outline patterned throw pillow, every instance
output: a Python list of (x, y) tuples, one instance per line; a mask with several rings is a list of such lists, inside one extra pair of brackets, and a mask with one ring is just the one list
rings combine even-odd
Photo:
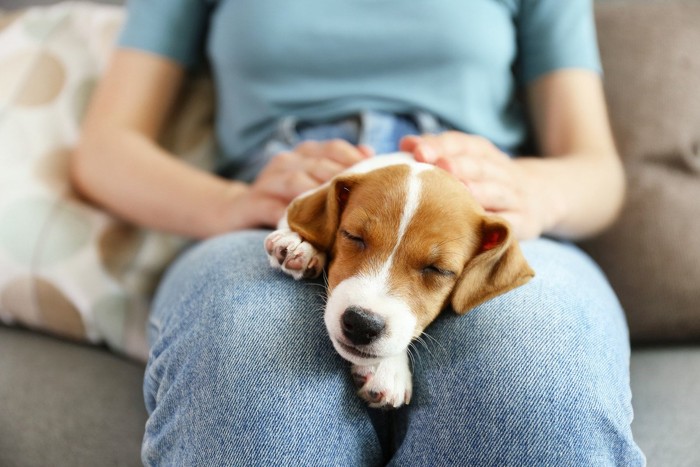
[[(0, 14), (0, 323), (21, 325), (71, 339), (106, 345), (117, 352), (142, 360), (146, 358), (145, 322), (153, 289), (164, 268), (185, 244), (183, 239), (138, 228), (113, 218), (82, 199), (71, 190), (68, 179), (68, 156), (78, 137), (80, 125), (88, 100), (107, 61), (124, 16), (122, 7), (70, 2), (47, 7), (38, 7), (12, 13)], [(191, 80), (162, 142), (169, 150), (190, 162), (207, 169), (212, 166), (214, 147), (212, 135), (213, 99), (211, 80), (202, 75)]]

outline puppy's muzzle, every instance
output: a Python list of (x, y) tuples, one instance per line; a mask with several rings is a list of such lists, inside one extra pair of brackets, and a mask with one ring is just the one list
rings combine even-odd
[(347, 339), (353, 344), (359, 346), (364, 346), (370, 344), (382, 335), (386, 327), (386, 323), (384, 319), (376, 314), (363, 308), (355, 306), (349, 306), (343, 313), (341, 319), (341, 324), (343, 335)]

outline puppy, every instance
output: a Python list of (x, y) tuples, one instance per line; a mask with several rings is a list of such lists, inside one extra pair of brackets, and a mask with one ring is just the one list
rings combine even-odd
[(466, 187), (449, 173), (431, 165), (416, 162), (408, 155), (400, 153), (373, 158), (359, 163), (319, 188), (301, 195), (292, 202), (277, 229), (266, 238), (265, 246), (271, 265), (296, 279), (317, 277), (328, 263), (328, 298), (325, 311), (325, 323), (334, 348), (345, 359), (352, 363), (352, 375), (359, 388), (358, 394), (373, 407), (395, 408), (409, 403), (412, 393), (412, 381), (407, 348), (447, 305), (460, 315), (485, 301), (525, 283), (535, 274), (526, 262), (506, 222), (485, 212), (472, 197)]

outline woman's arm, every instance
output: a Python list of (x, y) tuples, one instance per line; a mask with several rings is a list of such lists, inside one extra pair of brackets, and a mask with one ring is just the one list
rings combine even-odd
[(136, 224), (198, 238), (241, 227), (252, 221), (235, 212), (236, 202), (248, 191), (245, 186), (229, 182), (189, 166), (166, 152), (155, 143), (184, 80), (185, 73), (182, 67), (174, 62), (148, 53), (118, 48), (93, 97), (83, 126), (81, 138), (72, 158), (71, 173), (74, 185), (80, 193), (123, 218)]
[(622, 164), (615, 147), (609, 123), (601, 78), (597, 73), (580, 70), (563, 70), (546, 75), (535, 81), (528, 88), (529, 107), (542, 158), (521, 158), (516, 161), (536, 180), (549, 195), (541, 201), (543, 205), (551, 204), (552, 217), (547, 226), (545, 233), (564, 238), (577, 239), (594, 235), (606, 228), (615, 220), (623, 204), (625, 189), (625, 178)]
[(624, 195), (625, 181), (621, 163), (615, 149), (608, 121), (601, 81), (597, 74), (582, 70), (561, 70), (546, 75), (534, 81), (528, 88), (529, 106), (542, 157), (520, 157), (512, 160), (484, 138), (457, 132), (449, 132), (435, 136), (407, 137), (402, 142), (402, 149), (413, 152), (417, 159), (437, 164), (462, 179), (485, 209), (500, 215), (510, 221), (520, 239), (532, 238), (544, 234), (570, 239), (578, 239), (596, 234), (609, 225), (615, 218), (621, 207)]
[(80, 193), (126, 220), (144, 226), (196, 238), (202, 238), (237, 229), (276, 225), (286, 206), (293, 197), (326, 181), (344, 168), (367, 156), (367, 152), (340, 141), (318, 143), (306, 142), (291, 152), (278, 155), (264, 169), (252, 185), (230, 181), (191, 167), (159, 147), (156, 141), (176, 98), (185, 76), (183, 68), (175, 62), (142, 51), (118, 49), (92, 100), (82, 131), (82, 136), (71, 160), (71, 173), (73, 184)]

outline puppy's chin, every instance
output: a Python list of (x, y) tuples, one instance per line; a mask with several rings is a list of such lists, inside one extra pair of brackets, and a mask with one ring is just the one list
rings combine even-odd
[[(406, 302), (388, 293), (381, 280), (372, 276), (359, 276), (341, 281), (329, 294), (324, 315), (324, 319), (328, 333), (335, 349), (344, 359), (359, 365), (369, 365), (405, 352), (413, 337), (416, 328), (417, 320)], [(357, 307), (369, 310), (381, 310), (380, 316), (386, 323), (386, 329), (381, 337), (366, 346), (354, 346), (344, 336), (341, 323), (343, 313), (350, 307)]]
[[(394, 358), (406, 353), (407, 349), (410, 344), (398, 346), (391, 346), (391, 351), (384, 350), (375, 352), (372, 348), (374, 346), (367, 346), (367, 348), (358, 347), (347, 343), (341, 338), (337, 338), (331, 335), (331, 341), (337, 353), (345, 360), (357, 365), (361, 365), (365, 366), (377, 364), (384, 360)], [(379, 347), (382, 348), (381, 344)]]
[(367, 350), (363, 350), (351, 345), (345, 343), (335, 337), (331, 336), (332, 343), (337, 353), (344, 359), (352, 363), (359, 365), (368, 365), (376, 363), (387, 356), (375, 354)]

